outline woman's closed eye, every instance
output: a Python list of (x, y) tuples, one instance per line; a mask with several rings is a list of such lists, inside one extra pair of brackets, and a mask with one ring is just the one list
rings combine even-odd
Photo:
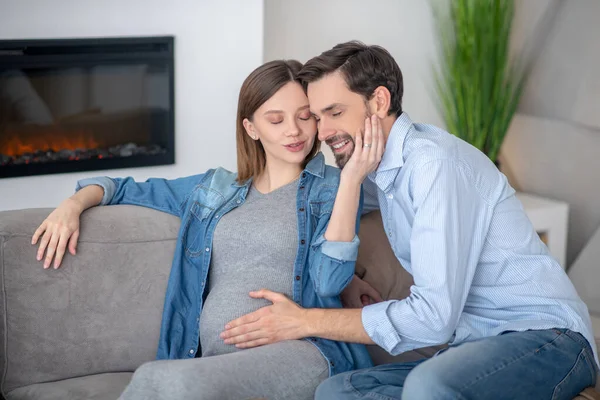
[(312, 118), (312, 116), (311, 114), (307, 112), (307, 113), (300, 114), (298, 118), (301, 120), (306, 121), (307, 121)]

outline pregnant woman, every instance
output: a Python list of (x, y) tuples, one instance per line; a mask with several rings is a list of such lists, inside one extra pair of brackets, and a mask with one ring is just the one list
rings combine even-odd
[(227, 322), (269, 304), (266, 300), (249, 297), (249, 292), (264, 288), (283, 293), (302, 307), (341, 308), (339, 295), (353, 277), (358, 245), (356, 233), (360, 204), (361, 182), (379, 163), (383, 150), (382, 130), (376, 121), (365, 120), (364, 142), (371, 145), (358, 148), (342, 172), (325, 164), (316, 139), (316, 122), (310, 112), (307, 98), (297, 78), (301, 65), (298, 61), (272, 61), (254, 70), (243, 84), (239, 96), (236, 133), (238, 164), (237, 174), (218, 167), (198, 175), (171, 180), (158, 179), (136, 182), (130, 178), (92, 178), (79, 181), (76, 193), (54, 210), (35, 232), (31, 242), (39, 245), (37, 257), (46, 267), (58, 268), (67, 249), (74, 255), (79, 233), (79, 217), (85, 209), (98, 205), (128, 204), (148, 207), (176, 215), (182, 220), (166, 294), (157, 359), (138, 368), (120, 399), (312, 399), (317, 385), (329, 376), (354, 369), (368, 367), (372, 364), (364, 346), (315, 338), (286, 341), (245, 350), (225, 343), (219, 336)]

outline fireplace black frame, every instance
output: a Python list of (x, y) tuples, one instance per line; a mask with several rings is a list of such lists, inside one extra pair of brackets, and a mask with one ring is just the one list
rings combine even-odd
[(121, 64), (125, 62), (157, 62), (168, 66), (169, 102), (169, 112), (167, 118), (167, 129), (170, 131), (161, 145), (167, 151), (154, 155), (135, 155), (123, 157), (42, 163), (0, 166), (0, 178), (17, 177), (87, 171), (143, 167), (147, 166), (170, 165), (175, 164), (175, 119), (174, 36), (152, 36), (148, 37), (79, 38), (75, 39), (46, 39), (0, 40), (0, 70), (15, 65), (16, 59), (20, 68), (51, 67), (66, 66), (66, 62), (74, 62), (76, 66)]

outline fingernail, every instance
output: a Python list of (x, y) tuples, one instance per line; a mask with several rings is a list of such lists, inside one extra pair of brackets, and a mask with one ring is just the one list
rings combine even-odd
[(228, 324), (226, 324), (225, 327), (225, 329), (230, 329), (231, 326)]
[(41, 256), (39, 255), (36, 256), (37, 261), (40, 261), (41, 260)]
[(58, 265), (54, 265), (54, 269), (58, 269)]

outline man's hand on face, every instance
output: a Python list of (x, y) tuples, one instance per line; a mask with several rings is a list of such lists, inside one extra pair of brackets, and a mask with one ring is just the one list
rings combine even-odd
[(383, 301), (381, 295), (368, 283), (359, 278), (359, 277), (355, 275), (350, 283), (344, 290), (341, 295), (342, 304), (346, 308), (361, 308), (365, 306)]
[(256, 311), (243, 316), (226, 324), (225, 329), (220, 336), (226, 344), (232, 344), (239, 348), (250, 348), (281, 341), (299, 339), (310, 336), (307, 331), (308, 327), (306, 315), (306, 310), (282, 294), (263, 289), (255, 292), (250, 292), (250, 297), (267, 299), (273, 303)]

